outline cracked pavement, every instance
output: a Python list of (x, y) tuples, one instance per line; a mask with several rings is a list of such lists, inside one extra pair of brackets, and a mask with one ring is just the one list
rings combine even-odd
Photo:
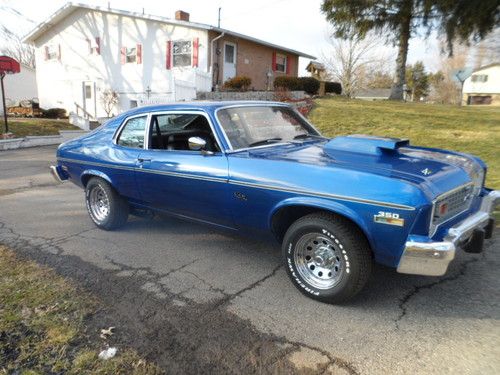
[(107, 308), (94, 318), (96, 327), (110, 325), (117, 326), (116, 345), (131, 345), (171, 373), (267, 373), (414, 374), (427, 373), (500, 374), (500, 237), (497, 229), (494, 241), (487, 241), (485, 252), (479, 255), (460, 253), (445, 276), (437, 278), (402, 275), (383, 267), (376, 267), (366, 289), (352, 303), (336, 306), (319, 303), (302, 296), (290, 283), (281, 264), (279, 245), (236, 236), (207, 227), (170, 218), (141, 219), (134, 218), (120, 231), (106, 232), (95, 228), (85, 211), (83, 191), (71, 184), (56, 185), (46, 168), (54, 161), (55, 147), (0, 152), (0, 242), (9, 246), (20, 254), (52, 267), (62, 275), (69, 277), (101, 298)]

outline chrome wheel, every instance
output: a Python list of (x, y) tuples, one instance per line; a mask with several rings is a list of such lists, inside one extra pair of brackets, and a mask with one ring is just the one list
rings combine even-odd
[(101, 185), (97, 184), (91, 189), (88, 200), (90, 210), (91, 214), (95, 220), (99, 222), (103, 222), (108, 217), (110, 210), (110, 202), (106, 192)]
[(296, 250), (294, 254), (294, 259), (296, 268), (301, 277), (309, 284), (315, 288), (320, 289), (330, 289), (339, 283), (346, 268), (346, 261), (343, 254), (343, 247), (338, 240), (334, 240), (324, 235), (317, 233), (310, 233), (302, 236), (298, 241), (296, 245)]

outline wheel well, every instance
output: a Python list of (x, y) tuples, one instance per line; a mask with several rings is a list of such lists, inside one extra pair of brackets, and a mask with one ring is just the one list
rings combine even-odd
[(91, 174), (86, 174), (81, 177), (81, 181), (84, 188), (85, 188), (89, 180), (94, 177), (98, 177), (98, 176)]
[(315, 207), (298, 205), (296, 206), (289, 206), (279, 209), (273, 216), (271, 224), (271, 228), (277, 240), (281, 243), (288, 228), (297, 220), (304, 216), (314, 213), (324, 213), (340, 217), (354, 225), (365, 237), (368, 243), (369, 242), (364, 232), (359, 226), (359, 225), (349, 218), (343, 215), (327, 210)]

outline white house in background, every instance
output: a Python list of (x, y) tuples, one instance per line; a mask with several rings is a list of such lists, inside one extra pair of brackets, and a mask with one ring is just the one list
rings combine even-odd
[[(14, 105), (20, 101), (36, 99), (38, 96), (35, 69), (29, 67), (21, 64), (21, 69), (20, 73), (6, 75), (4, 79), (4, 86), (7, 106)], [(0, 104), (0, 114), (3, 114), (3, 106)], [(2, 103), (2, 94), (0, 89), (0, 103)]]
[(500, 62), (484, 66), (476, 70), (464, 81), (462, 95), (462, 100), (464, 104), (471, 105), (489, 105), (500, 106)]
[(174, 19), (93, 6), (68, 3), (28, 34), (23, 41), (35, 44), (36, 50), (38, 92), (41, 108), (60, 107), (89, 119), (107, 116), (99, 100), (104, 90), (113, 90), (119, 94), (119, 103), (113, 112), (117, 113), (138, 105), (194, 99), (197, 91), (211, 91), (213, 86), (222, 84), (226, 80), (237, 75), (250, 76), (254, 89), (265, 89), (275, 76), (284, 75), (297, 76), (299, 56), (315, 58), (309, 55), (227, 30), (200, 23), (190, 22), (188, 13), (177, 11)]

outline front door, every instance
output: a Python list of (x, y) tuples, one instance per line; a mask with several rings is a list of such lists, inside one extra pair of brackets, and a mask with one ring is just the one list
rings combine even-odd
[(90, 81), (87, 81), (83, 82), (83, 106), (86, 112), (95, 118), (97, 117), (96, 108), (96, 97), (95, 82)]
[(223, 81), (226, 82), (227, 80), (236, 76), (236, 59), (237, 55), (236, 44), (228, 42), (224, 42), (224, 54), (223, 77)]
[[(160, 113), (151, 115), (148, 148), (139, 154), (136, 177), (143, 203), (153, 208), (160, 209), (170, 213), (215, 224), (226, 227), (233, 228), (232, 215), (227, 203), (230, 199), (228, 187), (228, 166), (227, 157), (222, 153), (213, 134), (208, 118), (200, 113)], [(188, 142), (189, 137), (200, 137), (207, 141), (207, 147), (208, 153), (189, 149)]]

